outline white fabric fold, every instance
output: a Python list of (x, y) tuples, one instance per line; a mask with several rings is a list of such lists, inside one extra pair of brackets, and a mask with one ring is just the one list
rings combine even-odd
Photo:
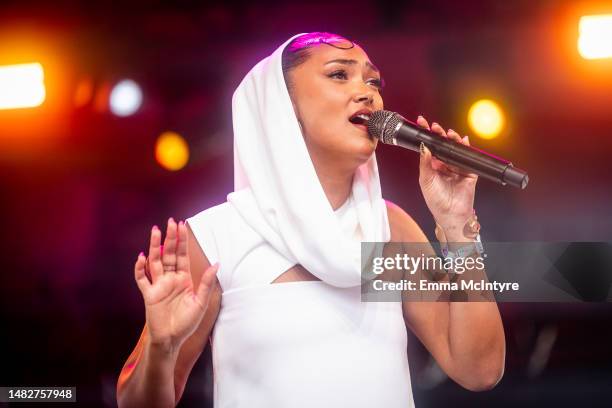
[[(268, 57), (259, 62), (246, 76), (235, 91), (232, 102), (234, 141), (234, 190), (226, 199), (261, 238), (263, 244), (269, 245), (292, 264), (299, 264), (323, 281), (338, 287), (349, 287), (361, 284), (361, 246), (359, 241), (346, 236), (324, 192), (311, 160), (292, 105), (282, 72), (282, 51), (298, 34), (285, 42)], [(352, 186), (354, 204), (349, 211), (356, 211), (364, 242), (389, 242), (390, 233), (385, 202), (382, 197), (376, 157), (373, 153), (368, 161), (356, 170)]]

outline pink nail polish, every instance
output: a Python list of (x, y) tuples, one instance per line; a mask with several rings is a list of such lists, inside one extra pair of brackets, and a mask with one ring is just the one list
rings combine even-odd
[(175, 222), (173, 218), (174, 217), (170, 217), (168, 220), (169, 224), (171, 222)]

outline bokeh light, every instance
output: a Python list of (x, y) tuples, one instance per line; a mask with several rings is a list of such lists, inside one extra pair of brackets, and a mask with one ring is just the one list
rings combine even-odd
[(140, 86), (133, 80), (126, 79), (119, 82), (113, 88), (110, 95), (110, 109), (115, 115), (123, 117), (132, 115), (139, 109), (142, 103), (143, 95)]
[(168, 131), (161, 134), (156, 141), (155, 150), (155, 157), (158, 163), (164, 168), (168, 170), (175, 171), (182, 169), (187, 163), (189, 159), (189, 146), (182, 136), (175, 132)]
[(468, 112), (468, 124), (475, 134), (485, 139), (491, 139), (497, 137), (503, 129), (505, 124), (505, 119), (503, 111), (497, 103), (489, 99), (483, 99), (474, 103), (470, 108)]
[(80, 80), (77, 84), (74, 95), (74, 101), (75, 107), (82, 107), (90, 103), (93, 98), (94, 89), (93, 81), (87, 77)]
[(578, 51), (583, 58), (588, 59), (595, 59), (612, 58), (612, 14), (596, 15), (584, 16), (580, 18), (579, 25)]
[(39, 106), (44, 102), (46, 95), (43, 66), (39, 63), (30, 63), (28, 64), (23, 64), (0, 66), (0, 109), (6, 109), (27, 108)]

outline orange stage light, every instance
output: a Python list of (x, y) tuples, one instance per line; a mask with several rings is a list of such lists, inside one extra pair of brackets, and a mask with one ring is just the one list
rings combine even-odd
[(168, 170), (175, 171), (182, 169), (187, 163), (189, 159), (189, 147), (184, 138), (177, 133), (168, 131), (161, 134), (156, 141), (155, 150), (155, 157), (158, 163), (164, 168)]

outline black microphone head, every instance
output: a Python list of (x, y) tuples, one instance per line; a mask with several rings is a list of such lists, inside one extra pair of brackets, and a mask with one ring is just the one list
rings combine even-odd
[(394, 112), (383, 110), (373, 111), (367, 123), (368, 132), (371, 136), (377, 138), (386, 144), (393, 144), (393, 137), (398, 124), (404, 120), (402, 116)]

